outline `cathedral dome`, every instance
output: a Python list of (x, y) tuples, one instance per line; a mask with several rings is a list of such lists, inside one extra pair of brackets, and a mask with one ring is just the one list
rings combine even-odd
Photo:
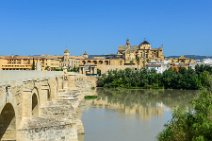
[(83, 55), (87, 55), (89, 54), (85, 51)]
[(66, 53), (70, 53), (68, 49), (67, 49), (63, 52)]
[(148, 41), (144, 40), (143, 42), (139, 44), (139, 46), (146, 45), (150, 45), (150, 43)]

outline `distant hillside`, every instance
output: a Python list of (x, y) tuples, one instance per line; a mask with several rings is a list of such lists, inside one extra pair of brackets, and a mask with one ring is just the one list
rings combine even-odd
[[(207, 56), (193, 55), (183, 55), (187, 58), (198, 59), (203, 60), (201, 59), (212, 58), (212, 56)], [(169, 57), (165, 57), (168, 58), (177, 58), (181, 56), (167, 56)]]

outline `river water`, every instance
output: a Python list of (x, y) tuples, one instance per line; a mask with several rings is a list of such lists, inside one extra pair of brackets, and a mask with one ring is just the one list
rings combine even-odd
[(98, 95), (98, 99), (85, 100), (84, 106), (82, 106), (82, 120), (84, 125), (85, 131), (85, 135), (80, 137), (79, 141), (156, 141), (158, 135), (164, 128), (164, 124), (170, 120), (172, 116), (173, 109), (181, 105), (186, 108), (190, 107), (190, 102), (194, 97), (197, 93), (197, 91), (168, 90), (121, 90), (101, 89), (97, 90)]

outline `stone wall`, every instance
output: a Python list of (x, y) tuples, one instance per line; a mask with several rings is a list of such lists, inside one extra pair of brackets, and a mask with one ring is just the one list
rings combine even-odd
[(102, 74), (107, 73), (107, 71), (112, 70), (117, 70), (115, 69), (119, 70), (123, 70), (127, 68), (139, 68), (139, 66), (135, 65), (100, 65), (96, 67), (99, 69), (100, 69)]

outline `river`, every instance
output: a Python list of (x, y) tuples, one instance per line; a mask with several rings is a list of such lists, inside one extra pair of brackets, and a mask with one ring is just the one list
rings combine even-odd
[(170, 90), (121, 90), (101, 89), (97, 89), (97, 93), (98, 95), (97, 99), (86, 100), (82, 107), (82, 120), (84, 125), (85, 131), (85, 135), (80, 136), (80, 141), (156, 141), (158, 135), (164, 128), (164, 124), (170, 120), (172, 116), (173, 109), (178, 106), (183, 106), (186, 108), (190, 108), (190, 102), (194, 97), (197, 93), (197, 91)]

